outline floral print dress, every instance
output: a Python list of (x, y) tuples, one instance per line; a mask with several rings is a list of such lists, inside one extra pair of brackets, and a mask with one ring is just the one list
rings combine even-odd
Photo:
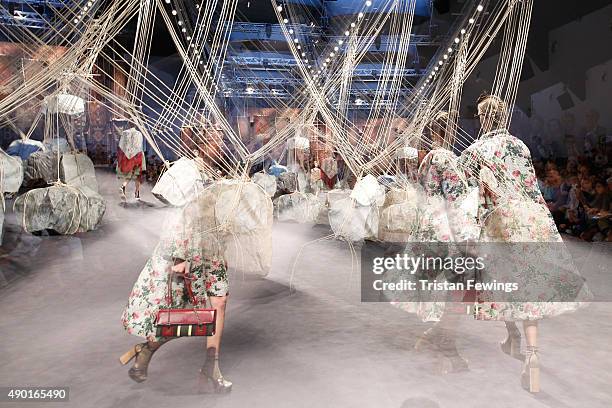
[[(418, 229), (415, 234), (416, 240), (407, 246), (406, 251), (417, 255), (425, 254), (429, 256), (440, 257), (452, 256), (455, 252), (452, 243), (477, 239), (480, 230), (473, 222), (469, 223), (465, 219), (474, 218), (477, 210), (477, 196), (474, 188), (469, 185), (467, 180), (457, 166), (457, 156), (447, 149), (438, 148), (431, 151), (424, 157), (419, 169), (417, 178), (423, 194), (419, 198), (419, 217)], [(408, 312), (417, 314), (422, 321), (439, 321), (446, 309), (447, 293), (442, 291), (425, 294), (414, 291), (414, 302), (391, 302), (395, 305)], [(429, 271), (422, 270), (415, 274), (415, 279), (446, 280), (445, 276), (436, 276)], [(425, 296), (428, 301), (424, 301), (419, 295)]]
[(485, 244), (478, 249), (486, 252), (487, 279), (492, 280), (517, 282), (519, 288), (518, 293), (504, 296), (502, 301), (486, 301), (486, 294), (476, 310), (476, 318), (484, 320), (534, 320), (575, 310), (583, 305), (592, 297), (582, 278), (578, 273), (564, 244), (539, 189), (529, 150), (523, 142), (503, 128), (486, 134), (464, 151), (459, 159), (458, 165), (465, 170), (472, 184), (479, 188), (478, 215), (471, 222), (480, 227), (480, 242)]
[[(155, 320), (159, 308), (181, 308), (204, 307), (209, 296), (222, 297), (228, 294), (227, 268), (224, 260), (214, 246), (215, 237), (203, 228), (202, 217), (198, 217), (196, 205), (186, 207), (177, 219), (172, 221), (172, 225), (167, 227), (165, 233), (141, 272), (129, 296), (128, 302), (122, 314), (122, 322), (128, 333), (145, 338), (148, 341), (157, 341)], [(172, 304), (168, 306), (166, 298), (170, 272), (175, 260), (187, 260), (190, 264), (190, 272), (196, 278), (191, 283), (196, 305), (192, 304), (186, 292), (183, 278), (173, 277), (172, 284)]]

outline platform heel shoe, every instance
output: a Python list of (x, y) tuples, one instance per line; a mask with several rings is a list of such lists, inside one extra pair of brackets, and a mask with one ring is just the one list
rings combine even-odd
[(136, 382), (141, 383), (147, 379), (148, 366), (154, 353), (159, 347), (152, 349), (147, 342), (136, 345), (127, 352), (122, 355), (119, 360), (122, 365), (126, 365), (130, 361), (135, 358), (135, 362), (128, 372), (129, 377)]
[(121, 199), (125, 201), (127, 199), (126, 190), (126, 186), (122, 185), (120, 188), (120, 193)]
[(527, 346), (523, 368), (521, 375), (521, 383), (522, 387), (532, 393), (536, 393), (540, 392), (540, 372), (538, 351), (537, 347)]
[(227, 393), (231, 391), (232, 387), (232, 382), (224, 378), (219, 367), (219, 357), (214, 348), (207, 350), (206, 361), (200, 371), (208, 380), (212, 386), (215, 393)]
[(521, 336), (519, 331), (515, 328), (516, 329), (508, 329), (508, 335), (505, 341), (500, 343), (500, 347), (503, 352), (514, 358), (521, 360), (524, 358), (520, 351), (521, 343)]
[(415, 350), (420, 351), (428, 350), (434, 352), (440, 357), (439, 364), (439, 371), (444, 374), (469, 371), (468, 362), (458, 352), (454, 338), (448, 330), (433, 327), (424, 332), (417, 341), (415, 345)]

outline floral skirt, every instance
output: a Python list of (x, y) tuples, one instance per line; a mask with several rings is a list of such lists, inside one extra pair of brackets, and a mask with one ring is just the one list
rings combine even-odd
[(227, 268), (224, 261), (215, 257), (201, 259), (197, 256), (192, 262), (191, 272), (195, 275), (196, 280), (192, 281), (192, 288), (197, 305), (193, 305), (187, 296), (182, 278), (175, 278), (172, 282), (172, 305), (167, 304), (166, 297), (168, 286), (168, 275), (172, 266), (172, 261), (160, 256), (155, 256), (148, 260), (140, 274), (129, 296), (128, 303), (122, 314), (122, 322), (128, 333), (145, 338), (148, 341), (157, 341), (155, 319), (159, 309), (168, 307), (177, 308), (204, 307), (209, 296), (222, 297), (228, 294)]
[(485, 217), (483, 234), (480, 248), (486, 255), (487, 260), (486, 281), (515, 282), (519, 290), (514, 293), (494, 299), (486, 299), (497, 296), (485, 292), (480, 294), (481, 299), (474, 305), (476, 319), (508, 321), (533, 320), (556, 316), (577, 310), (588, 305), (593, 296), (575, 264), (559, 233), (549, 210), (540, 203), (524, 200), (510, 200), (498, 206)]

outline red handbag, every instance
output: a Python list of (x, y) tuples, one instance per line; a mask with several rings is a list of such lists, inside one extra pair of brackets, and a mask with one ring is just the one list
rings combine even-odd
[(193, 293), (191, 282), (196, 279), (190, 272), (189, 263), (186, 263), (185, 274), (178, 275), (184, 280), (185, 288), (191, 302), (195, 307), (192, 309), (174, 309), (170, 307), (173, 303), (172, 298), (172, 283), (175, 272), (170, 272), (168, 278), (168, 289), (166, 297), (168, 308), (158, 310), (156, 318), (156, 333), (157, 337), (176, 337), (199, 336), (211, 336), (215, 334), (216, 322), (216, 310), (205, 308), (195, 308), (197, 301)]

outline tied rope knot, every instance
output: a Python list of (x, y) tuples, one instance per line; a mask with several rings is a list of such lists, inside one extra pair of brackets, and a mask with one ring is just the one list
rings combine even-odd
[(223, 223), (218, 226), (218, 231), (221, 233), (229, 233), (232, 231), (234, 223), (233, 222), (229, 220), (225, 220)]

